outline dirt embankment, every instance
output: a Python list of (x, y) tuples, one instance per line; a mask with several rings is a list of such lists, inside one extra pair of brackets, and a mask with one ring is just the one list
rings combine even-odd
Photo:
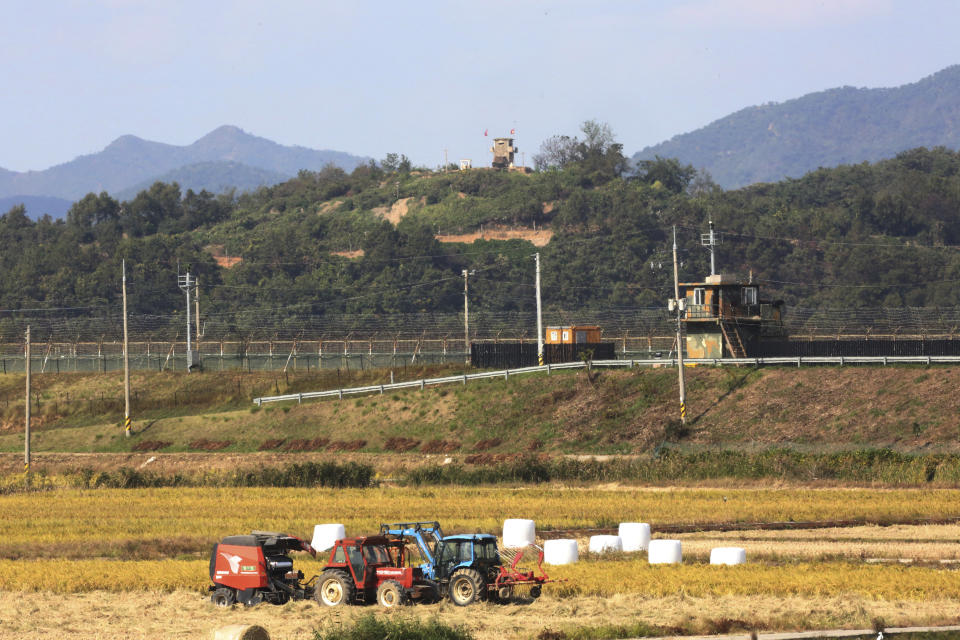
[(478, 240), (504, 240), (519, 239), (528, 241), (535, 246), (540, 247), (546, 246), (553, 237), (553, 231), (548, 228), (540, 228), (534, 229), (528, 228), (498, 227), (486, 227), (473, 233), (459, 234), (443, 234), (435, 236), (438, 241), (445, 243), (472, 243)]

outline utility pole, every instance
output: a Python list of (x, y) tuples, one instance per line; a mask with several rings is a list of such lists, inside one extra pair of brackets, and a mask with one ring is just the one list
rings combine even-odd
[(680, 412), (681, 423), (686, 425), (685, 387), (683, 353), (682, 332), (682, 316), (685, 305), (685, 300), (681, 299), (679, 295), (678, 266), (676, 234), (676, 226), (673, 227), (673, 261), (674, 283), (674, 299), (670, 301), (669, 307), (676, 312), (676, 332), (679, 387)]
[(128, 320), (127, 315), (127, 296), (126, 281), (125, 260), (122, 261), (122, 289), (123, 311), (123, 336), (124, 344), (123, 348), (124, 366), (124, 385), (125, 407), (124, 428), (127, 439), (131, 436), (130, 384), (129, 363)]
[(711, 218), (709, 221), (709, 234), (701, 234), (701, 245), (709, 247), (710, 253), (710, 258), (711, 276), (716, 275), (715, 256), (715, 246), (720, 243), (719, 239), (714, 232), (714, 225)]
[(30, 447), (31, 439), (31, 434), (30, 430), (31, 424), (31, 347), (30, 326), (28, 325), (26, 329), (25, 348), (26, 395), (25, 412), (25, 432), (24, 469), (26, 474), (30, 473), (31, 455)]
[(192, 278), (189, 272), (184, 275), (178, 276), (178, 283), (180, 288), (186, 292), (186, 351), (186, 362), (187, 372), (189, 373), (193, 366), (193, 355), (191, 343), (191, 333), (192, 329), (191, 325), (190, 306), (190, 301), (191, 291), (195, 284), (195, 278)]
[(476, 273), (473, 270), (469, 271), (465, 269), (461, 271), (464, 278), (464, 336), (465, 344), (466, 364), (470, 364), (470, 358), (471, 354), (469, 338), (469, 326), (468, 303), (468, 276)]
[(200, 360), (201, 348), (200, 344), (201, 342), (201, 326), (199, 304), (199, 282), (198, 278), (195, 278), (195, 291), (194, 289), (195, 297), (194, 296), (195, 304), (195, 317), (196, 335), (195, 342), (197, 357), (197, 365), (201, 364)]
[(537, 342), (538, 362), (539, 366), (544, 366), (543, 339), (542, 314), (540, 274), (540, 255), (538, 251), (535, 255), (536, 267), (536, 297), (537, 319)]

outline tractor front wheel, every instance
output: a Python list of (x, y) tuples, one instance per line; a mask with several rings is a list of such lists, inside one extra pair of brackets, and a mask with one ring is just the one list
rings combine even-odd
[(423, 597), (423, 602), (427, 604), (432, 604), (440, 602), (442, 596), (439, 586), (435, 581), (424, 579), (423, 582), (427, 587), (426, 592)]
[(389, 608), (394, 608), (405, 604), (406, 600), (406, 595), (400, 583), (394, 580), (386, 580), (377, 588), (377, 601), (382, 607)]
[(463, 569), (455, 573), (451, 579), (449, 585), (449, 595), (451, 600), (455, 605), (462, 606), (467, 606), (482, 598), (483, 590), (485, 586), (481, 575), (478, 571), (471, 569)]
[(225, 608), (233, 605), (235, 601), (235, 596), (232, 589), (225, 587), (220, 587), (215, 590), (211, 596), (211, 601), (215, 606)]
[(353, 584), (348, 575), (344, 571), (328, 570), (321, 575), (314, 593), (315, 599), (321, 604), (332, 607), (352, 602), (353, 598), (354, 588)]

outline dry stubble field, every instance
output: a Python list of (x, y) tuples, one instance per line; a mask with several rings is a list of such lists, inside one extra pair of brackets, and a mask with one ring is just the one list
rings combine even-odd
[[(863, 627), (882, 617), (888, 625), (946, 624), (960, 621), (960, 524), (868, 526), (793, 531), (696, 532), (676, 536), (657, 535), (657, 526), (694, 523), (870, 519), (888, 521), (960, 516), (960, 490), (781, 489), (419, 488), (419, 489), (307, 490), (307, 489), (62, 490), (0, 496), (0, 638), (208, 638), (210, 630), (226, 624), (252, 621), (267, 627), (275, 638), (310, 638), (312, 630), (344, 621), (374, 609), (370, 607), (324, 610), (311, 602), (216, 611), (203, 596), (210, 543), (228, 534), (268, 528), (308, 537), (313, 523), (338, 521), (347, 525), (348, 535), (373, 532), (381, 520), (440, 518), (449, 531), (498, 531), (505, 517), (532, 517), (540, 530), (614, 527), (618, 521), (650, 521), (656, 537), (679, 537), (685, 543), (683, 566), (651, 567), (642, 554), (584, 555), (580, 564), (547, 570), (571, 581), (550, 587), (538, 602), (462, 610), (447, 604), (404, 609), (399, 615), (439, 616), (444, 622), (467, 625), (479, 638), (533, 637), (542, 629), (640, 622), (694, 632), (722, 631), (726, 629), (808, 629), (834, 626)], [(711, 546), (745, 546), (749, 561), (744, 567), (713, 567), (705, 563)], [(308, 577), (323, 565), (305, 555), (294, 559)], [(586, 533), (570, 531), (585, 547)]]

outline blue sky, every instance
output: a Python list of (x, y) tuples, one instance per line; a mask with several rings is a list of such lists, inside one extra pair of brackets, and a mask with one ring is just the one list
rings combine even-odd
[(607, 121), (628, 153), (697, 128), (741, 108), (839, 86), (888, 87), (912, 82), (960, 61), (960, 3), (944, 0), (787, 0), (585, 1), (492, 0), (411, 2), (156, 0), (5, 0), (0, 7), (0, 167), (17, 171), (41, 169), (99, 150), (123, 133), (172, 144), (188, 144), (220, 125), (231, 124), (275, 141), (382, 158), (388, 152), (406, 153), (417, 165), (436, 166), (445, 157), (487, 163), (490, 138), (513, 129), (528, 164), (544, 138), (556, 133), (575, 135), (584, 119)]

